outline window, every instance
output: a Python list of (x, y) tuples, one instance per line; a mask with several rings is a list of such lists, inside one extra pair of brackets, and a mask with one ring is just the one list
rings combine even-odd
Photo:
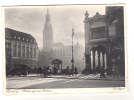
[(22, 56), (25, 57), (25, 44), (23, 42), (22, 49)]
[(20, 37), (17, 38), (20, 40)]
[(91, 31), (91, 38), (93, 39), (106, 38), (105, 27), (99, 27), (97, 28), (92, 28)]
[(109, 36), (116, 36), (118, 33), (118, 20), (116, 18), (112, 18), (109, 23)]
[(18, 46), (18, 57), (21, 57), (21, 43), (19, 41)]
[(16, 58), (17, 54), (17, 47), (16, 42), (14, 42), (13, 49), (13, 54)]
[(27, 56), (28, 58), (29, 56), (29, 45), (28, 43), (26, 48)]
[(24, 42), (24, 37), (23, 40)]

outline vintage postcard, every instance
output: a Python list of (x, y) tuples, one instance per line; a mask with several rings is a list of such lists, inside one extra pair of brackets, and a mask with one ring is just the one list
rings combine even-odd
[(127, 63), (126, 26), (126, 11), (125, 4), (115, 5), (69, 5), (35, 6), (8, 6), (2, 7), (2, 30), (2, 44), (3, 48), (2, 52), (3, 56), (3, 86), (4, 94), (8, 95), (29, 94), (75, 94), (104, 93), (118, 93), (127, 92)]

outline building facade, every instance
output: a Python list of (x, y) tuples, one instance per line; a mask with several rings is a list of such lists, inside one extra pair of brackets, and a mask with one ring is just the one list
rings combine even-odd
[(85, 30), (85, 61), (86, 67), (90, 67), (91, 69), (95, 71), (96, 70), (96, 66), (97, 67), (105, 66), (103, 67), (108, 68), (112, 67), (113, 64), (115, 64), (120, 67), (124, 67), (125, 69), (125, 60), (124, 51), (125, 53), (124, 46), (124, 11), (123, 7), (119, 6), (114, 7), (110, 6), (111, 7), (106, 7), (106, 13), (105, 15), (101, 15), (97, 12), (93, 17), (89, 17), (89, 15), (87, 11), (85, 14), (84, 24)]
[[(72, 56), (72, 45), (67, 45), (65, 46), (61, 43), (55, 43), (54, 48), (53, 48), (55, 56), (57, 59), (61, 59), (63, 63), (62, 66), (63, 64), (63, 68), (67, 68), (65, 67), (69, 66), (69, 68), (72, 68), (72, 62), (71, 64)], [(74, 49), (73, 50), (74, 54), (73, 52), (74, 64), (74, 66), (78, 68), (80, 71), (81, 67), (82, 69), (84, 65), (83, 55), (84, 57), (84, 47), (77, 42), (73, 47)]]
[(14, 65), (19, 64), (25, 64), (29, 66), (30, 68), (34, 68), (37, 67), (38, 55), (38, 46), (35, 39), (32, 35), (22, 32), (8, 28), (5, 28), (5, 43), (6, 59), (6, 66), (9, 67), (14, 67)]

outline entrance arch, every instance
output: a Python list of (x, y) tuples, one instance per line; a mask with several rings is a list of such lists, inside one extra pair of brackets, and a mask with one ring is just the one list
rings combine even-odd
[(91, 57), (91, 68), (95, 73), (97, 66), (99, 68), (103, 66), (105, 68), (107, 68), (107, 51), (105, 47), (104, 46), (99, 44), (100, 45), (96, 45), (93, 47), (92, 48), (90, 51)]

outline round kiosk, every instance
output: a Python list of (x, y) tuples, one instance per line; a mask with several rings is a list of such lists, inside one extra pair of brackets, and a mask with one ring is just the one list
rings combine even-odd
[(62, 70), (62, 61), (58, 59), (56, 59), (52, 61), (53, 69), (53, 74), (61, 74)]

